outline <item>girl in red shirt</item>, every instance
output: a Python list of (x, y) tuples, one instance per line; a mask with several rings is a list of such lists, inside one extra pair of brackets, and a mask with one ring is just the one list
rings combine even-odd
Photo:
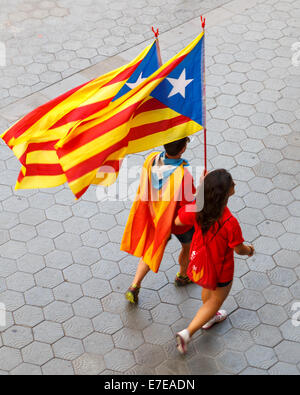
[(204, 179), (204, 204), (202, 204), (201, 211), (197, 211), (197, 207), (201, 199), (201, 190), (199, 189), (196, 201), (193, 206), (189, 205), (185, 206), (180, 210), (175, 222), (176, 226), (185, 225), (193, 225), (195, 230), (190, 251), (190, 259), (197, 254), (204, 254), (203, 249), (204, 247), (206, 256), (214, 267), (216, 272), (217, 282), (215, 290), (203, 288), (202, 295), (203, 304), (192, 321), (187, 328), (176, 334), (178, 352), (186, 353), (187, 349), (187, 345), (194, 333), (201, 328), (208, 329), (213, 325), (226, 319), (227, 315), (226, 310), (219, 310), (229, 294), (232, 284), (234, 272), (234, 250), (237, 254), (252, 256), (254, 252), (254, 247), (245, 245), (240, 226), (237, 220), (231, 213), (227, 206), (228, 200), (235, 192), (235, 185), (231, 175), (225, 169), (219, 169), (207, 174)]

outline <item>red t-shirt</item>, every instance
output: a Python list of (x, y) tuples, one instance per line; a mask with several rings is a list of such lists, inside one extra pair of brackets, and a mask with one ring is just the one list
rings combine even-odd
[[(177, 206), (175, 212), (174, 221), (177, 218), (179, 210), (183, 207), (188, 204), (191, 204), (195, 199), (196, 188), (195, 187), (192, 175), (191, 174), (186, 167), (185, 169), (184, 167), (184, 175), (182, 183), (182, 187), (181, 192), (179, 196)], [(183, 226), (176, 226), (174, 222), (173, 221), (172, 230), (170, 231), (174, 234), (183, 234), (190, 230), (192, 227), (191, 225)]]
[(199, 251), (204, 244), (205, 240), (208, 255), (216, 267), (218, 282), (222, 283), (232, 281), (234, 273), (234, 247), (244, 242), (240, 225), (235, 217), (231, 214), (230, 210), (226, 207), (221, 218), (213, 225), (205, 235), (203, 240), (202, 230), (196, 219), (196, 212), (191, 212), (196, 210), (188, 210), (193, 206), (187, 205), (179, 210), (179, 218), (182, 223), (191, 226), (192, 224), (195, 228), (195, 232), (191, 246), (190, 255), (194, 251)]

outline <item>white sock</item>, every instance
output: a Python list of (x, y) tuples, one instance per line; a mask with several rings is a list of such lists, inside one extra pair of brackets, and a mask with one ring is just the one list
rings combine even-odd
[(178, 333), (184, 340), (187, 344), (190, 340), (190, 335), (188, 329), (186, 329), (182, 330), (182, 331)]

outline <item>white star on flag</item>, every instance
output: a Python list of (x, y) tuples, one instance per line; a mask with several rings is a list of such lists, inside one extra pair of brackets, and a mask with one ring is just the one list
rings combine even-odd
[(186, 87), (194, 80), (192, 79), (186, 79), (186, 69), (183, 69), (183, 70), (179, 78), (178, 79), (172, 78), (168, 78), (166, 79), (170, 82), (173, 87), (168, 97), (171, 97), (177, 94), (178, 93), (180, 93), (183, 98), (185, 98), (185, 93)]
[(146, 78), (142, 78), (142, 73), (141, 73), (138, 78), (136, 82), (132, 83), (126, 83), (126, 84), (130, 89), (134, 89), (136, 87), (142, 82), (145, 80), (146, 80)]

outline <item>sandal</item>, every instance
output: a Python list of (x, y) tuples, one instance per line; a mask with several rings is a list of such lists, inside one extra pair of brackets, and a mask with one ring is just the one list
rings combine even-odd
[(138, 296), (140, 291), (140, 287), (138, 287), (138, 286), (134, 284), (130, 286), (125, 295), (126, 299), (131, 303), (136, 304), (138, 303)]
[(187, 352), (187, 346), (191, 339), (189, 333), (187, 329), (186, 329), (179, 332), (176, 334), (177, 350), (182, 354), (186, 354)]
[(181, 273), (177, 273), (175, 280), (175, 285), (180, 286), (184, 286), (192, 283), (192, 282), (189, 278), (188, 276), (183, 276), (179, 274)]

